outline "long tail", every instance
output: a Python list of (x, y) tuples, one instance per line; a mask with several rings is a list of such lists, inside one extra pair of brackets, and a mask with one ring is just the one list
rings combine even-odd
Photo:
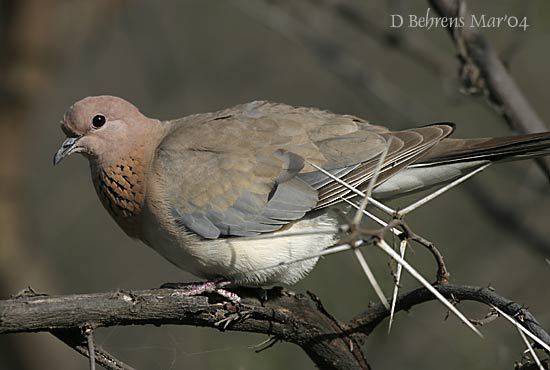
[(449, 164), (459, 162), (482, 161), (486, 160), (493, 161), (512, 161), (550, 155), (550, 132), (532, 134), (492, 138), (470, 139), (444, 139), (418, 161), (414, 165), (423, 166), (430, 165)]

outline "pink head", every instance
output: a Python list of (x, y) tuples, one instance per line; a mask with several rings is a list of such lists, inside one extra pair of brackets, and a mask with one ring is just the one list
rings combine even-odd
[(64, 115), (61, 126), (67, 138), (55, 155), (53, 161), (55, 165), (72, 153), (81, 153), (96, 163), (102, 163), (119, 154), (122, 149), (138, 140), (145, 129), (151, 126), (151, 120), (144, 116), (135, 106), (121, 98), (109, 96), (86, 97), (72, 105)]

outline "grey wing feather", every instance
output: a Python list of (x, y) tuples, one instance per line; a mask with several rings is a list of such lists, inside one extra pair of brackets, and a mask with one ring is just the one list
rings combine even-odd
[(297, 177), (288, 182), (278, 186), (273, 196), (267, 204), (267, 207), (263, 210), (263, 215), (271, 219), (288, 221), (298, 219), (304, 216), (304, 214), (314, 208), (318, 201), (317, 192), (310, 186)]
[(317, 192), (297, 177), (277, 186), (270, 200), (262, 207), (262, 200), (257, 196), (245, 193), (230, 207), (222, 211), (206, 210), (197, 211), (191, 214), (182, 214), (178, 209), (172, 208), (177, 223), (188, 228), (207, 239), (213, 239), (223, 236), (254, 236), (262, 233), (276, 231), (290, 221), (300, 219), (317, 204)]
[[(301, 218), (317, 204), (318, 199), (316, 190), (296, 176), (304, 167), (304, 160), (301, 156), (283, 149), (277, 149), (267, 156), (263, 154), (255, 157), (255, 161), (250, 162), (250, 158), (240, 158), (241, 154), (225, 153), (214, 153), (210, 151), (173, 151), (165, 149), (157, 158), (163, 158), (158, 162), (161, 167), (169, 165), (172, 169), (174, 160), (193, 164), (185, 166), (180, 163), (179, 168), (183, 171), (189, 168), (197, 173), (187, 176), (178, 171), (161, 171), (166, 174), (170, 174), (172, 181), (180, 184), (169, 200), (172, 216), (177, 226), (188, 229), (207, 239), (213, 239), (225, 236), (254, 236), (262, 233), (276, 231), (289, 222)], [(190, 185), (195, 187), (194, 193), (186, 197), (181, 195), (184, 188), (191, 186), (184, 181), (196, 181)], [(253, 168), (245, 167), (252, 162)]]
[(198, 214), (183, 214), (179, 212), (176, 208), (172, 208), (172, 214), (174, 218), (177, 225), (181, 227), (184, 226), (192, 230), (205, 238), (212, 239), (219, 237), (220, 231), (208, 218), (202, 215)]

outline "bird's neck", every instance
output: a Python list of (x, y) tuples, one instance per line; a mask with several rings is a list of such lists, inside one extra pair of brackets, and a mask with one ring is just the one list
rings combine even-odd
[(140, 238), (141, 232), (140, 217), (144, 209), (147, 190), (147, 177), (156, 145), (155, 135), (147, 135), (144, 144), (136, 143), (132, 152), (112, 156), (109, 161), (97, 162), (90, 162), (93, 181), (96, 191), (103, 205), (120, 227), (130, 236), (134, 238)]

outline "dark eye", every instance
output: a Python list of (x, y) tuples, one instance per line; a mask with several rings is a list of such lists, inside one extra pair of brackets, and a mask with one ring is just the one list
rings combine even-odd
[(102, 127), (105, 124), (106, 120), (105, 116), (99, 114), (93, 117), (92, 122), (93, 127), (98, 128)]

